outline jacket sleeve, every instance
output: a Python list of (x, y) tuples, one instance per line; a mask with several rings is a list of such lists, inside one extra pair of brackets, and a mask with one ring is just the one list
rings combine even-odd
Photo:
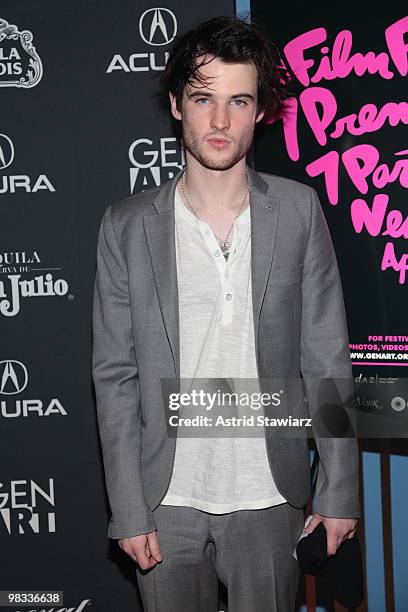
[[(319, 390), (322, 379), (339, 379), (339, 397), (344, 403), (352, 394), (353, 384), (348, 335), (341, 282), (335, 253), (326, 221), (316, 192), (311, 188), (311, 211), (310, 230), (304, 264), (302, 288), (301, 365), (301, 371), (305, 384), (310, 417), (317, 417), (316, 412), (319, 408)], [(360, 516), (359, 499), (359, 451), (356, 437), (332, 437), (321, 435), (314, 430), (315, 439), (320, 459), (316, 484), (314, 511), (326, 517), (351, 518)]]
[(152, 512), (144, 496), (141, 469), (141, 433), (139, 380), (132, 331), (127, 266), (118, 244), (113, 227), (112, 206), (108, 206), (100, 224), (97, 247), (97, 264), (94, 288), (93, 309), (93, 335), (92, 374), (95, 387), (98, 426), (101, 442), (106, 486), (111, 512), (111, 516), (108, 528), (108, 538), (121, 539), (150, 532), (157, 529)]

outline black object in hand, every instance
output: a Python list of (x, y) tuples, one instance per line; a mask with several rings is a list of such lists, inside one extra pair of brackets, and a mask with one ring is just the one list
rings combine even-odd
[(357, 535), (341, 544), (334, 556), (327, 556), (327, 537), (325, 528), (322, 522), (308, 536), (301, 539), (297, 544), (296, 553), (301, 570), (305, 573), (317, 576), (323, 580), (335, 599), (350, 611), (354, 612), (364, 598), (364, 580), (361, 549)]

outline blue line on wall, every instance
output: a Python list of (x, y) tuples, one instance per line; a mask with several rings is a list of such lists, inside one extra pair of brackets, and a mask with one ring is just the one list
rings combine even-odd
[(235, 0), (235, 14), (238, 16), (242, 15), (241, 14), (245, 16), (245, 21), (248, 21), (250, 16), (251, 6), (250, 0)]
[(385, 600), (384, 565), (384, 557), (382, 527), (381, 477), (380, 466), (380, 457), (379, 453), (364, 452), (362, 456), (363, 468), (365, 519), (366, 559), (367, 587), (367, 602), (369, 612), (382, 612), (386, 609)]

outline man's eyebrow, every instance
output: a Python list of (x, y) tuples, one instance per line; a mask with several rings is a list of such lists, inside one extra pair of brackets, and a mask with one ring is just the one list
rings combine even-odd
[[(188, 95), (189, 98), (198, 97), (213, 97), (213, 93), (206, 91), (196, 91)], [(242, 98), (247, 98), (253, 100), (254, 100), (254, 96), (252, 94), (245, 92), (241, 92), (243, 93), (238, 93), (231, 96), (230, 97), (231, 99)]]

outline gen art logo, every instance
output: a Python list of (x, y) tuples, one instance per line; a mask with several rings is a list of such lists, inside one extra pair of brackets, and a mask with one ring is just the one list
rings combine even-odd
[(131, 143), (128, 154), (131, 165), (129, 170), (130, 178), (130, 193), (134, 194), (149, 188), (159, 186), (175, 176), (185, 164), (185, 153), (183, 145), (176, 137), (155, 137), (151, 138), (138, 138)]

